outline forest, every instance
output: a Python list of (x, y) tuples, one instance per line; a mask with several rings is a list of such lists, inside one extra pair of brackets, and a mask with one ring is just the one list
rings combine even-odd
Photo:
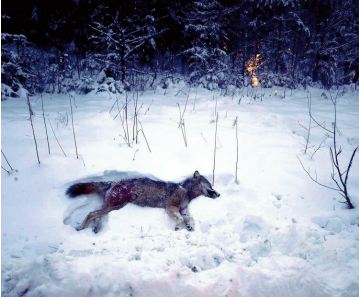
[(354, 0), (245, 0), (241, 1), (227, 0), (200, 0), (196, 1), (180, 0), (139, 0), (133, 1), (67, 0), (61, 1), (31, 0), (27, 1), (5, 0), (2, 4), (2, 98), (19, 95), (22, 88), (33, 94), (44, 92), (54, 93), (102, 91), (120, 92), (136, 88), (145, 89), (160, 85), (164, 88), (180, 79), (193, 86), (200, 85), (210, 90), (219, 89), (225, 90), (230, 86), (241, 88), (248, 85), (265, 87), (280, 86), (292, 89), (302, 86), (319, 86), (325, 88), (359, 82), (359, 3)]
[(2, 0), (1, 103), (1, 297), (15, 297), (352, 297), (359, 295), (359, 0)]

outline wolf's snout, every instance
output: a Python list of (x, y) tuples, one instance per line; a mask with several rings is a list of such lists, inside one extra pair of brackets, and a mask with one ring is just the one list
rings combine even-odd
[(213, 198), (217, 198), (220, 197), (220, 194), (214, 190), (209, 190), (208, 193), (209, 191), (208, 195), (209, 193), (209, 197)]

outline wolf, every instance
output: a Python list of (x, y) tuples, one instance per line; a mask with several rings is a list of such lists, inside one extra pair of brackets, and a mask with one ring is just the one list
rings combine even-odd
[(168, 182), (153, 179), (146, 177), (142, 177), (122, 180), (117, 182), (95, 182), (77, 183), (70, 186), (65, 193), (71, 198), (86, 194), (98, 194), (102, 199), (102, 206), (97, 210), (90, 212), (79, 227), (76, 227), (78, 231), (86, 228), (93, 223), (93, 230), (96, 234), (101, 228), (101, 217), (107, 214), (113, 210), (118, 210), (128, 203), (132, 203), (139, 206), (148, 207), (164, 208), (169, 216), (176, 221), (175, 231), (185, 227), (189, 231), (194, 231), (194, 221), (188, 210), (189, 202), (202, 195), (213, 199), (217, 198), (221, 195), (213, 189), (209, 181), (196, 170), (193, 175), (180, 183)]

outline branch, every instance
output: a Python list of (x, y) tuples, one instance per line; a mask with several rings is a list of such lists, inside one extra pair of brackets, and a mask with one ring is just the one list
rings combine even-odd
[(351, 156), (348, 167), (346, 171), (345, 180), (345, 184), (347, 184), (347, 180), (348, 178), (349, 172), (351, 168), (352, 163), (355, 155), (359, 147), (358, 145), (354, 150)]
[(2, 150), (1, 151), (1, 152), (3, 156), (4, 157), (6, 162), (10, 168), (12, 172), (13, 170), (14, 172), (14, 170), (10, 164), (6, 156)]
[(342, 192), (339, 189), (328, 186), (324, 184), (323, 184), (316, 179), (318, 178), (313, 178), (309, 171), (309, 170), (306, 169), (303, 164), (299, 157), (297, 155), (297, 158), (303, 169), (311, 180), (317, 184), (328, 189), (330, 189), (335, 191)]

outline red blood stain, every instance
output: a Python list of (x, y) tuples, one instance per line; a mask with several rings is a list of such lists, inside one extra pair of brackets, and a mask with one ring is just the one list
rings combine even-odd
[(133, 184), (129, 184), (128, 182), (124, 183), (120, 183), (112, 187), (109, 192), (107, 197), (106, 198), (108, 204), (112, 206), (122, 205), (123, 204), (131, 201), (132, 199), (132, 192)]

